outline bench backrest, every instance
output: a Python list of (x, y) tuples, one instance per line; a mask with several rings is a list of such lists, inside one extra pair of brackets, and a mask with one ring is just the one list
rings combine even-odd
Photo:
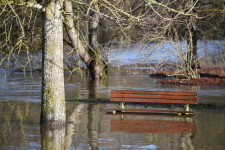
[(197, 104), (197, 93), (195, 92), (174, 92), (156, 91), (140, 91), (122, 90), (112, 90), (111, 93), (111, 97), (110, 101), (121, 102), (134, 102), (153, 103), (162, 103), (181, 104)]

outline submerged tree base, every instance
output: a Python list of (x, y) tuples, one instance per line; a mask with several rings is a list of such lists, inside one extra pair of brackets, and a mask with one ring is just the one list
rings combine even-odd
[(66, 123), (66, 121), (62, 120), (64, 121), (41, 121), (40, 124), (41, 127), (44, 127), (52, 129), (56, 129), (65, 127)]

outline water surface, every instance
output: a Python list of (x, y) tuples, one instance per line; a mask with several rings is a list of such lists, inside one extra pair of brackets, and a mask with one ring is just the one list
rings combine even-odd
[[(41, 75), (37, 73), (30, 74), (8, 72), (1, 71), (0, 84), (0, 149), (49, 149), (53, 148), (70, 149), (108, 149), (112, 150), (123, 149), (157, 149), (161, 150), (166, 149), (171, 150), (178, 149), (212, 149), (221, 150), (225, 149), (225, 113), (224, 109), (194, 109), (195, 115), (192, 117), (185, 117), (158, 115), (129, 114), (125, 115), (112, 115), (104, 113), (103, 108), (117, 108), (118, 104), (99, 104), (67, 101), (67, 122), (66, 127), (58, 130), (53, 130), (41, 129), (39, 125), (41, 84)], [(70, 77), (66, 75), (65, 79), (66, 97), (67, 100), (77, 99), (102, 98), (109, 99), (110, 91), (116, 89), (136, 90), (159, 91), (179, 91), (198, 92), (199, 96), (198, 102), (204, 104), (210, 104), (225, 107), (225, 88), (220, 86), (195, 87), (175, 86), (158, 85), (157, 81), (161, 79), (154, 78), (150, 78), (148, 74), (149, 69), (132, 69), (132, 67), (125, 66), (109, 69), (109, 78), (100, 82), (95, 82), (88, 78), (76, 76)], [(139, 108), (143, 109), (146, 106), (140, 105), (127, 105), (127, 108)], [(148, 109), (158, 109), (158, 108), (148, 106)], [(160, 108), (164, 110), (169, 108)], [(171, 108), (174, 109), (182, 109), (180, 108)]]

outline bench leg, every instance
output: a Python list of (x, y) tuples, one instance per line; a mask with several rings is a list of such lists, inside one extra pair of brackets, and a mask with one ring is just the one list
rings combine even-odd
[[(185, 104), (187, 105), (184, 105), (184, 111), (190, 111), (189, 106), (189, 104)], [(185, 113), (187, 115), (190, 113)]]
[(115, 110), (111, 113), (116, 114), (116, 111)]
[[(120, 102), (120, 109), (125, 109), (125, 102)], [(125, 112), (123, 110), (120, 112)]]
[(125, 109), (125, 103), (124, 102), (120, 102), (120, 109)]

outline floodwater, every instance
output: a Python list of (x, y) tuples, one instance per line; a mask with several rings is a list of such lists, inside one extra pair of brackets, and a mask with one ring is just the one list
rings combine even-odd
[[(119, 114), (115, 115), (107, 114), (103, 111), (103, 108), (117, 108), (118, 104), (89, 103), (79, 102), (67, 101), (67, 123), (65, 128), (53, 130), (40, 128), (39, 124), (41, 93), (41, 76), (38, 72), (34, 74), (18, 72), (6, 72), (2, 70), (0, 76), (0, 150), (17, 149), (80, 149), (78, 150), (97, 149), (112, 150), (129, 149), (133, 150), (140, 149), (146, 150), (150, 149), (163, 150), (190, 150), (194, 149), (201, 150), (225, 150), (225, 113), (224, 109), (193, 109), (195, 115), (191, 117), (181, 117), (172, 115), (140, 114)], [(225, 107), (225, 87), (215, 86), (200, 87), (170, 86), (157, 84), (158, 78), (149, 78), (148, 69), (135, 68), (131, 66), (125, 66), (121, 67), (111, 67), (109, 70), (109, 78), (100, 82), (95, 82), (85, 77), (72, 76), (66, 75), (65, 78), (66, 100), (83, 99), (100, 98), (109, 99), (110, 91), (116, 89), (136, 90), (159, 91), (179, 91), (198, 92), (198, 103), (203, 104), (208, 104)], [(127, 108), (143, 108), (146, 106), (140, 105), (127, 105)], [(157, 109), (152, 106), (148, 106), (149, 109)], [(169, 108), (172, 109), (182, 109), (180, 108)]]

